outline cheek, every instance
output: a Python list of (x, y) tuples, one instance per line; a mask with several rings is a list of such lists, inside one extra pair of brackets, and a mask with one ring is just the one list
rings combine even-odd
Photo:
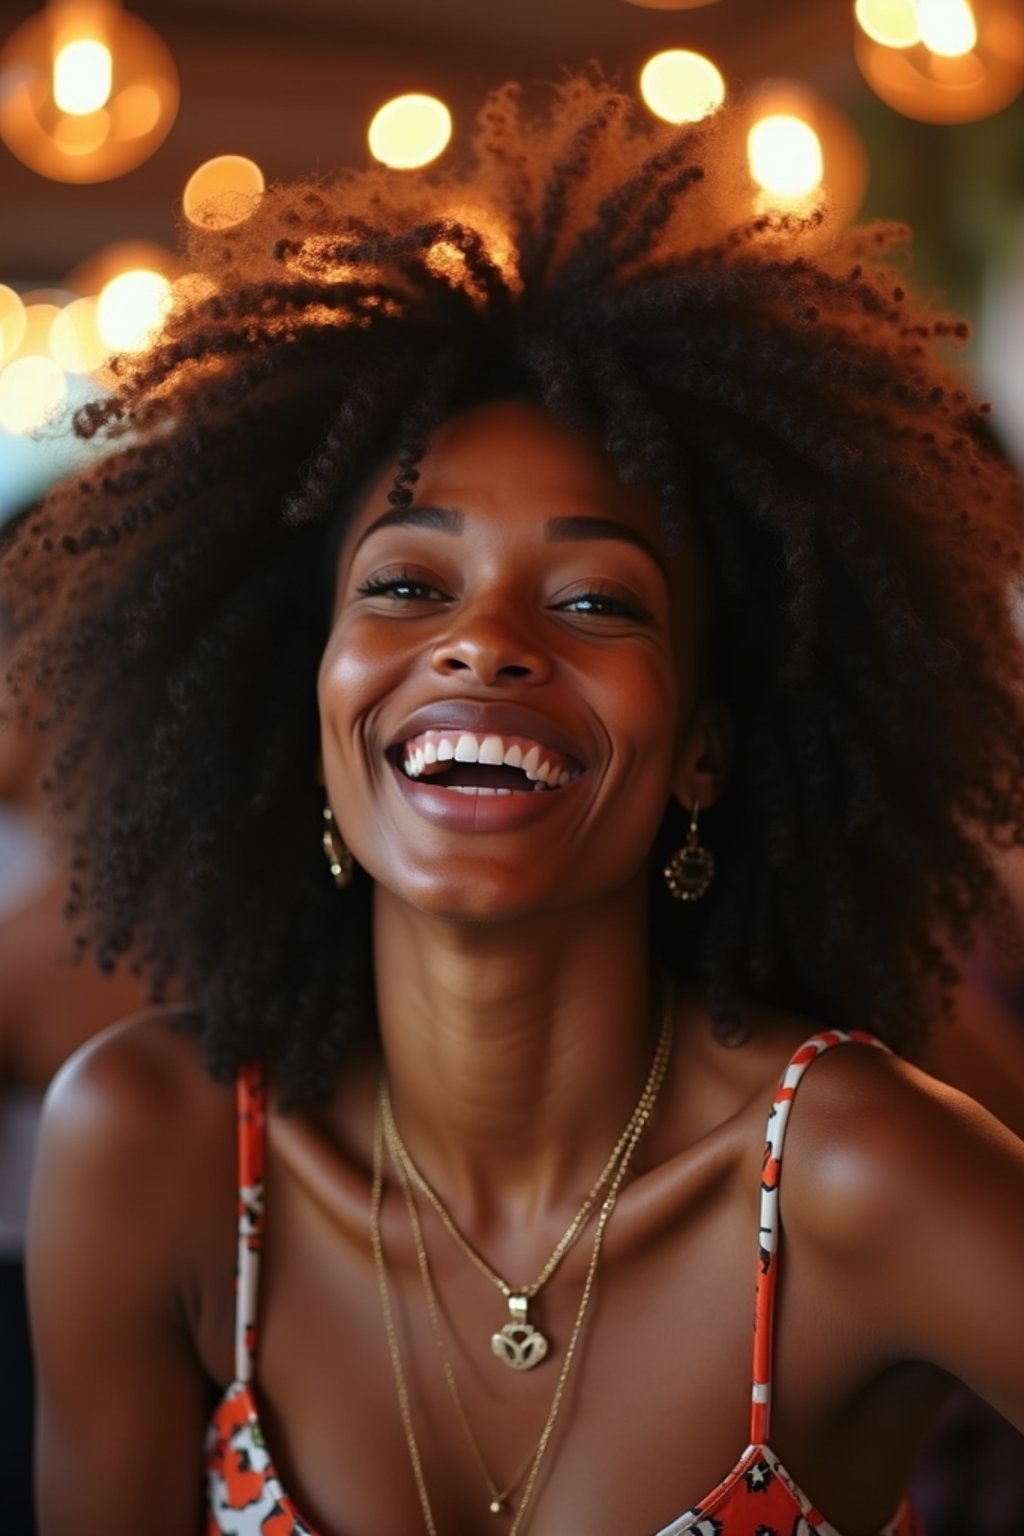
[(618, 695), (618, 715), (623, 746), (633, 759), (632, 766), (638, 773), (670, 773), (677, 746), (695, 699), (695, 679), (691, 672), (681, 674), (673, 659), (662, 654), (643, 658), (642, 663), (625, 670), (615, 682), (615, 691)]
[(411, 637), (407, 639), (397, 626), (392, 626), (383, 637), (379, 625), (341, 619), (336, 623), (323, 654), (318, 679), (318, 699), (322, 745), (326, 759), (333, 750), (342, 756), (367, 752), (372, 760), (387, 745), (377, 724), (379, 706), (395, 697), (417, 662)]
[(379, 678), (381, 670), (369, 648), (360, 642), (360, 637), (337, 626), (329, 639), (322, 658), (318, 679), (318, 701), (322, 738), (325, 748), (334, 743), (342, 746), (351, 739), (356, 723), (372, 705), (374, 681)]

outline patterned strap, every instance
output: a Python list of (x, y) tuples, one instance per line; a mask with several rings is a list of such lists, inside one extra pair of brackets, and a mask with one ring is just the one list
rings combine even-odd
[(261, 1064), (251, 1063), (243, 1067), (237, 1078), (238, 1194), (235, 1336), (235, 1372), (237, 1382), (250, 1382), (253, 1377), (255, 1357), (260, 1255), (262, 1247), (264, 1226), (265, 1084)]
[(764, 1445), (770, 1440), (770, 1426), (774, 1300), (778, 1273), (779, 1193), (783, 1145), (791, 1107), (797, 1088), (809, 1065), (821, 1055), (837, 1046), (851, 1043), (866, 1044), (888, 1052), (885, 1044), (865, 1031), (820, 1031), (802, 1044), (793, 1055), (782, 1075), (769, 1113), (762, 1168), (759, 1228), (759, 1258), (756, 1282), (750, 1440), (752, 1445)]

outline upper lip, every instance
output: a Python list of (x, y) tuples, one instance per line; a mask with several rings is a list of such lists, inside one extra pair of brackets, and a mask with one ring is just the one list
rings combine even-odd
[(411, 738), (427, 730), (463, 730), (477, 735), (520, 736), (557, 750), (585, 767), (586, 755), (580, 744), (549, 720), (532, 710), (510, 704), (493, 704), (470, 700), (439, 700), (422, 707), (406, 718), (389, 745), (389, 751), (401, 746)]

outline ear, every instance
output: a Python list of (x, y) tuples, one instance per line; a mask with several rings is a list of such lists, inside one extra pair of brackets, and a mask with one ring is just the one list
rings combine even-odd
[(325, 788), (326, 784), (322, 752), (318, 750), (316, 755), (314, 768), (316, 781), (321, 788)]
[(672, 787), (675, 798), (688, 810), (696, 803), (703, 810), (715, 804), (727, 780), (732, 755), (733, 725), (731, 713), (722, 700), (708, 699), (700, 702), (695, 709), (679, 747)]

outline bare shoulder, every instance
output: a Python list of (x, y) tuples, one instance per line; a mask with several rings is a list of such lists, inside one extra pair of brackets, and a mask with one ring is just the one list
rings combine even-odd
[(234, 1114), (231, 1088), (214, 1083), (204, 1069), (198, 1042), (176, 1029), (173, 1015), (152, 1013), (113, 1027), (80, 1050), (57, 1075), (46, 1104), (30, 1217), (28, 1272), (37, 1368), (41, 1522), (48, 1531), (94, 1536), (133, 1531), (176, 1532), (196, 1529), (196, 1485), (181, 1469), (199, 1467), (204, 1423), (204, 1374), (228, 1380), (234, 1235)]
[(74, 1186), (89, 1184), (102, 1191), (104, 1204), (128, 1199), (134, 1190), (152, 1197), (155, 1190), (177, 1188), (187, 1181), (189, 1169), (207, 1166), (215, 1148), (229, 1155), (232, 1143), (231, 1088), (215, 1083), (204, 1068), (199, 1041), (182, 1029), (183, 1009), (148, 1010), (106, 1030), (76, 1052), (58, 1073), (48, 1093), (44, 1111), (40, 1161), (43, 1181), (51, 1170)]
[(216, 1098), (224, 1090), (213, 1084), (203, 1065), (199, 1042), (187, 1028), (189, 1011), (184, 1006), (144, 1010), (103, 1030), (72, 1055), (56, 1076), (47, 1098), (47, 1115), (55, 1119), (101, 1111), (105, 1118), (112, 1115), (116, 1124), (126, 1128), (136, 1119), (141, 1127), (151, 1122), (152, 1116), (190, 1106), (197, 1108), (210, 1088)]
[(909, 1233), (922, 1232), (932, 1219), (947, 1222), (951, 1214), (981, 1216), (989, 1206), (1000, 1219), (1015, 1187), (1018, 1202), (1024, 1194), (1024, 1144), (978, 1103), (899, 1057), (865, 1045), (852, 1044), (825, 1053), (809, 1069), (794, 1102), (786, 1147), (782, 1202), (786, 1223), (830, 1248), (860, 1253), (902, 1243)]

